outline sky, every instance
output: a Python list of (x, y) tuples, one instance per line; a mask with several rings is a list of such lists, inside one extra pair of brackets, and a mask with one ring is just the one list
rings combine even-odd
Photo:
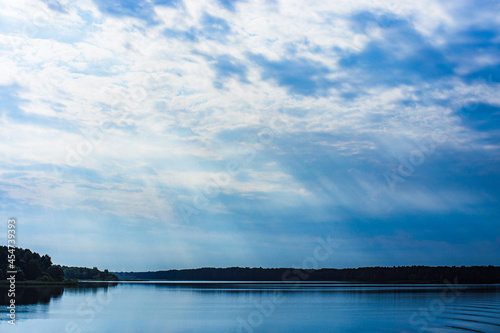
[(500, 17), (499, 1), (403, 1), (167, 0), (81, 0), (0, 1), (0, 215), (4, 221), (0, 244), (7, 244), (7, 219), (17, 218), (17, 246), (50, 255), (55, 264), (105, 268), (115, 271), (140, 271), (208, 267), (300, 267), (304, 268), (417, 265), (500, 265)]

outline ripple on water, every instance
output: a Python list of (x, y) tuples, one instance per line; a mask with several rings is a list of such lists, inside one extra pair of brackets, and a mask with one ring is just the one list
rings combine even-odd
[(500, 332), (500, 316), (499, 301), (489, 301), (480, 300), (465, 304), (450, 305), (439, 318), (441, 322), (440, 327), (447, 330), (438, 329), (434, 332), (460, 332), (458, 331), (469, 332), (496, 333)]

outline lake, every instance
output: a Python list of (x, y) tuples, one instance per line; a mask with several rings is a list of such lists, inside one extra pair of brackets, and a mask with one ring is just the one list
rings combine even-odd
[[(295, 284), (240, 282), (235, 283), (219, 282), (157, 282), (82, 283), (77, 287), (17, 287), (16, 327), (8, 323), (8, 310), (5, 304), (1, 306), (0, 332), (74, 333), (82, 332), (348, 332), (500, 332), (500, 285), (387, 285), (336, 283), (299, 283)], [(3, 296), (2, 305), (6, 302), (6, 288), (0, 288)]]

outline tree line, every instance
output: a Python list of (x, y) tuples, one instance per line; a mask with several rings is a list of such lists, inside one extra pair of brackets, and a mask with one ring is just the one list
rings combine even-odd
[(33, 252), (29, 249), (15, 248), (9, 248), (6, 246), (0, 246), (0, 281), (6, 280), (9, 275), (7, 271), (16, 271), (16, 281), (30, 281), (53, 282), (60, 282), (66, 280), (72, 280), (76, 279), (81, 280), (92, 280), (113, 281), (118, 280), (117, 276), (108, 272), (108, 270), (102, 271), (98, 270), (97, 267), (91, 268), (61, 266), (53, 264), (50, 256), (46, 254), (42, 256), (38, 252)]
[(195, 269), (173, 270), (149, 272), (120, 272), (112, 273), (107, 270), (101, 271), (96, 267), (91, 268), (54, 265), (49, 254), (41, 255), (28, 249), (17, 248), (9, 249), (5, 246), (0, 246), (0, 281), (5, 281), (8, 276), (8, 271), (17, 271), (16, 281), (33, 281), (58, 282), (66, 280), (88, 280), (115, 281), (119, 279), (174, 280), (192, 281), (196, 280), (215, 281), (279, 281), (295, 283), (301, 281), (339, 281), (385, 283), (442, 283), (447, 280), (462, 283), (500, 283), (500, 266), (439, 266), (435, 267), (425, 266), (369, 267), (338, 269), (329, 268), (317, 269), (273, 268), (256, 268), (242, 267), (214, 268), (210, 267)]
[(301, 281), (339, 281), (381, 283), (442, 283), (446, 281), (456, 281), (460, 283), (488, 284), (495, 283), (500, 283), (500, 266), (440, 266), (436, 267), (424, 266), (399, 266), (397, 267), (369, 267), (338, 269), (327, 268), (321, 269), (265, 268), (234, 267), (226, 268), (205, 268), (146, 272), (113, 272), (121, 279), (171, 280), (192, 281), (196, 280), (215, 281), (280, 281), (294, 283)]
[(5, 280), (8, 276), (8, 271), (16, 271), (16, 281), (35, 280), (49, 282), (59, 282), (64, 280), (64, 273), (60, 265), (53, 265), (53, 264), (50, 256), (46, 254), (42, 256), (38, 252), (33, 252), (29, 249), (15, 248), (10, 249), (6, 246), (0, 246), (0, 280)]
[(82, 267), (74, 267), (62, 266), (64, 273), (66, 278), (70, 279), (87, 280), (110, 281), (117, 281), (118, 279), (117, 275), (110, 273), (106, 268), (104, 271), (100, 271), (97, 267), (91, 268), (93, 269)]

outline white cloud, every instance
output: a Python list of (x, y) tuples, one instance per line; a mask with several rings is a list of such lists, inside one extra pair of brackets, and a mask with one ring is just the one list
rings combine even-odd
[[(189, 191), (204, 184), (211, 174), (206, 165), (191, 165), (182, 171), (172, 170), (164, 162), (169, 160), (188, 161), (193, 158), (208, 162), (221, 161), (234, 156), (234, 143), (247, 140), (237, 134), (240, 129), (266, 127), (270, 116), (277, 115), (288, 123), (282, 134), (298, 137), (307, 133), (327, 133), (346, 139), (333, 142), (321, 140), (308, 144), (333, 147), (345, 157), (379, 149), (406, 152), (406, 141), (425, 138), (436, 128), (445, 128), (449, 138), (448, 144), (463, 147), (477, 137), (454, 122), (447, 106), (402, 107), (400, 100), (418, 100), (422, 87), (405, 84), (393, 87), (373, 86), (352, 101), (339, 96), (343, 90), (355, 90), (367, 78), (343, 71), (337, 47), (356, 54), (362, 52), (368, 43), (376, 41), (382, 46), (398, 41), (384, 41), (376, 21), (357, 31), (349, 18), (358, 11), (393, 12), (399, 18), (407, 19), (432, 45), (442, 45), (447, 39), (446, 31), (457, 31), (457, 20), (446, 5), (430, 1), (420, 2), (409, 1), (393, 5), (380, 1), (328, 3), (282, 2), (274, 9), (266, 1), (242, 2), (235, 14), (205, 1), (186, 1), (185, 9), (157, 8), (159, 23), (152, 26), (137, 18), (103, 16), (91, 1), (68, 3), (68, 15), (51, 11), (41, 2), (24, 1), (6, 4), (0, 10), (0, 17), (7, 18), (12, 31), (1, 31), (0, 86), (16, 83), (20, 86), (18, 93), (23, 102), (19, 106), (28, 116), (50, 117), (67, 125), (66, 132), (49, 124), (25, 123), (4, 117), (1, 123), (4, 140), (0, 146), (5, 155), (3, 161), (14, 165), (65, 164), (69, 148), (74, 149), (85, 140), (80, 131), (96, 130), (101, 123), (115, 124), (103, 134), (105, 139), (78, 165), (107, 178), (117, 169), (122, 175), (123, 187), (91, 189), (84, 195), (75, 185), (90, 185), (84, 181), (61, 185), (51, 183), (54, 174), (38, 171), (29, 178), (15, 178), (8, 184), (27, 185), (24, 189), (8, 190), (12, 198), (54, 207), (58, 203), (68, 206), (96, 193), (106, 193), (103, 205), (114, 214), (143, 214), (140, 202), (146, 205), (171, 207), (172, 203), (155, 191), (149, 204), (140, 199), (141, 192), (125, 192), (140, 189), (135, 173), (144, 165), (151, 165), (159, 174), (152, 182)], [(246, 59), (249, 53), (260, 54), (271, 60), (302, 58), (316, 61), (332, 71), (325, 79), (342, 81), (324, 97), (290, 95), (286, 88), (261, 79), (262, 68)], [(278, 166), (265, 172), (258, 166), (248, 166), (249, 181), (232, 181), (227, 188), (228, 193), (263, 192), (287, 192), (301, 199), (313, 192)], [(457, 101), (457, 104), (484, 99), (500, 105), (497, 94), (486, 95), (476, 84), (466, 84), (460, 81), (436, 80), (423, 88), (426, 96)], [(205, 12), (227, 21), (231, 29), (226, 42), (200, 37), (196, 43), (163, 36), (164, 29), (203, 29), (201, 21)], [(224, 83), (224, 89), (213, 88), (217, 73), (210, 58), (230, 54), (246, 66), (248, 84), (236, 77)], [(464, 73), (499, 62), (495, 56), (486, 54), (469, 63), (465, 62), (459, 71)], [(352, 206), (351, 198), (339, 189), (332, 188), (340, 203)], [(416, 51), (400, 40), (400, 58)], [(436, 202), (423, 197), (419, 207), (433, 209)], [(188, 129), (193, 132), (187, 136), (174, 132), (176, 128)], [(24, 32), (18, 28), (25, 23), (35, 28)], [(403, 195), (399, 204), (403, 207), (410, 198)], [(34, 16), (37, 12), (46, 15), (46, 21)], [(218, 139), (223, 133), (230, 133), (228, 139)], [(488, 20), (499, 21), (488, 14), (483, 14)], [(273, 151), (274, 143), (264, 150)]]

